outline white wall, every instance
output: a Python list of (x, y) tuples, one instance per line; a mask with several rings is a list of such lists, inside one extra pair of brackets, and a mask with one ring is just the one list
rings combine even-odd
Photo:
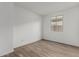
[[(44, 16), (43, 19), (43, 39), (45, 39), (58, 42), (72, 45), (77, 46), (79, 46), (79, 22), (78, 24), (79, 18), (79, 7), (73, 7), (73, 8), (66, 10), (61, 11), (53, 14), (47, 15), (49, 16)], [(64, 24), (63, 32), (55, 32), (51, 31), (50, 25), (51, 27), (50, 21), (52, 16), (58, 16), (56, 15), (60, 15), (64, 16), (64, 20), (63, 18), (64, 22), (63, 26)]]
[(13, 38), (12, 35), (12, 27), (13, 13), (13, 3), (4, 3), (0, 2), (0, 56), (1, 56), (13, 51), (12, 38)]
[(2, 56), (9, 53), (14, 51), (14, 49), (12, 49), (26, 44), (32, 43), (41, 39), (41, 16), (38, 15), (34, 13), (29, 11), (30, 10), (26, 10), (22, 8), (15, 6), (14, 7), (14, 3), (2, 3), (1, 1), (0, 6), (0, 56)]
[(14, 48), (27, 44), (32, 43), (41, 39), (41, 16), (38, 15), (26, 9), (16, 6), (15, 7), (15, 15), (16, 13), (15, 17), (16, 16), (14, 28)]

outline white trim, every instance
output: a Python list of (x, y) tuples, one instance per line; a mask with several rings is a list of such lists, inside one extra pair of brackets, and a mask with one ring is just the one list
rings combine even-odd
[(0, 56), (3, 56), (8, 54), (14, 52), (14, 49), (7, 51), (6, 52), (1, 54)]

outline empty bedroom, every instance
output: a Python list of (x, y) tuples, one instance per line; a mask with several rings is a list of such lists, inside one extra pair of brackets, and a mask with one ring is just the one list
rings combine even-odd
[(0, 2), (0, 56), (3, 57), (79, 57), (79, 2)]

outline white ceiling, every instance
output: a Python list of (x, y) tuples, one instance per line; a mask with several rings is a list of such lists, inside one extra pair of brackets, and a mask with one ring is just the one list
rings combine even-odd
[(27, 8), (32, 11), (41, 15), (46, 15), (54, 12), (63, 10), (69, 8), (73, 7), (79, 4), (78, 2), (18, 2), (14, 4), (21, 7)]

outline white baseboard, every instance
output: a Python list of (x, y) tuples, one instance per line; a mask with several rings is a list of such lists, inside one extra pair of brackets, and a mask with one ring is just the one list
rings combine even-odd
[(8, 54), (14, 52), (14, 49), (7, 51), (4, 53), (0, 54), (0, 56), (3, 56)]
[(26, 45), (36, 42), (40, 40), (42, 39), (40, 39), (36, 40), (38, 39), (28, 42), (22, 42), (22, 43), (15, 46), (13, 47), (16, 48)]

